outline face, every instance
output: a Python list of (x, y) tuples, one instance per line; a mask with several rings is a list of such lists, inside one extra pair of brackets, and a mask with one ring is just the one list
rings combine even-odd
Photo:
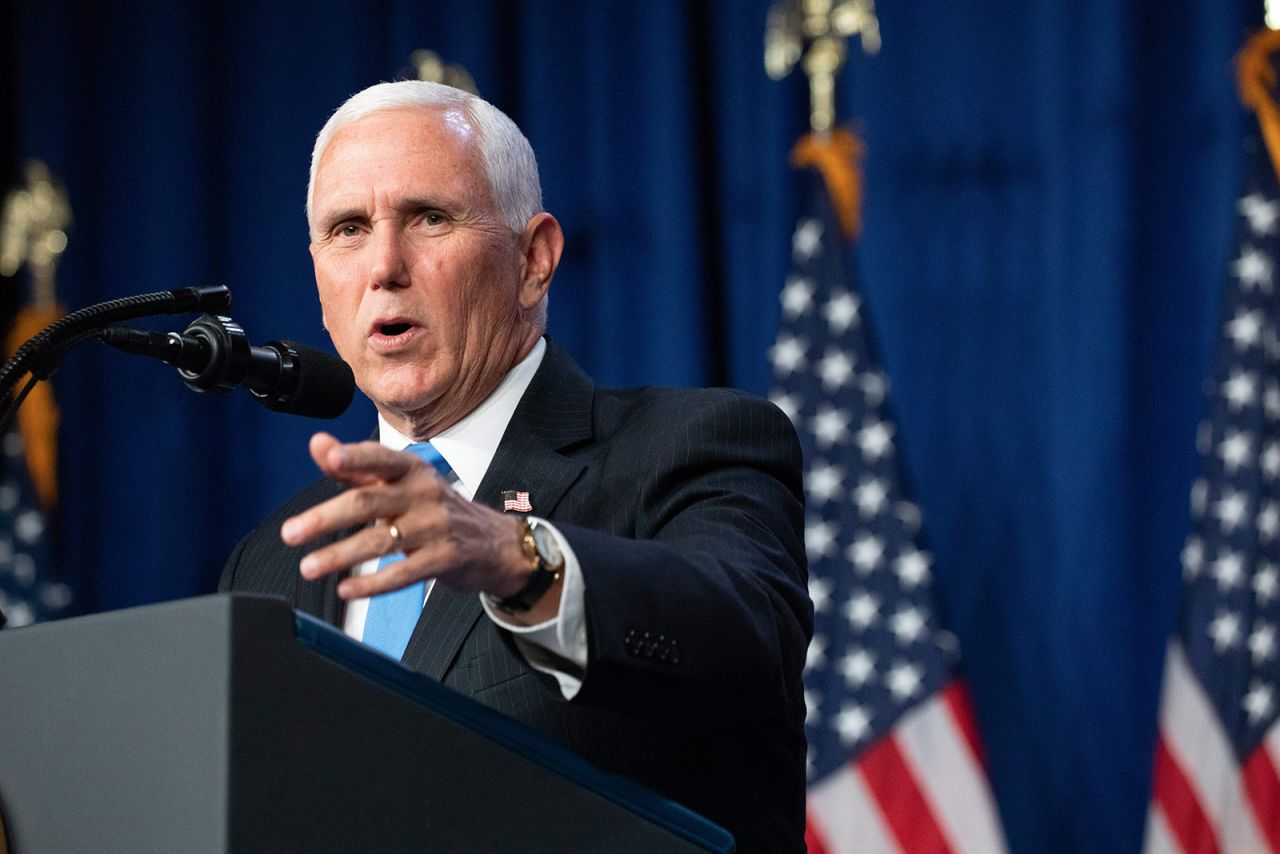
[(541, 330), (532, 319), (541, 295), (529, 292), (525, 260), (526, 237), (505, 227), (493, 202), (474, 131), (462, 113), (444, 108), (408, 108), (377, 112), (346, 125), (335, 134), (319, 160), (314, 186), (311, 251), (325, 325), (341, 357), (352, 367), (359, 386), (391, 423), (412, 438), (424, 438), (456, 422), (482, 401), (535, 342)]

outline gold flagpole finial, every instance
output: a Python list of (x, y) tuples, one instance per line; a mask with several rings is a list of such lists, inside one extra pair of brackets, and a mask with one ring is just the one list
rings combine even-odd
[(472, 76), (463, 66), (454, 63), (446, 64), (436, 52), (424, 49), (414, 50), (409, 58), (410, 65), (418, 80), (442, 83), (478, 96), (479, 92)]
[(846, 59), (846, 39), (859, 34), (864, 52), (874, 55), (880, 48), (880, 31), (872, 0), (779, 0), (769, 9), (765, 38), (765, 68), (771, 79), (781, 80), (799, 63), (809, 80), (811, 101), (810, 123), (813, 131), (822, 136), (828, 135), (834, 123), (834, 77)]
[(52, 177), (46, 165), (33, 159), (26, 164), (24, 185), (12, 190), (6, 197), (0, 220), (0, 275), (13, 276), (25, 264), (30, 270), (32, 281), (32, 303), (39, 308), (51, 306), (56, 302), (55, 275), (58, 262), (67, 245), (66, 229), (72, 221), (70, 208), (65, 191)]
[[(29, 271), (32, 285), (31, 298), (9, 323), (3, 346), (7, 355), (13, 354), (19, 345), (59, 318), (62, 312), (56, 301), (55, 275), (60, 258), (67, 246), (67, 229), (72, 221), (71, 210), (66, 193), (43, 163), (33, 160), (26, 163), (25, 183), (7, 194), (0, 215), (0, 276), (13, 276), (25, 265)], [(59, 417), (51, 388), (45, 383), (32, 389), (24, 407), (18, 411), (17, 424), (23, 440), (28, 471), (40, 502), (46, 510), (55, 507), (57, 494), (57, 429)]]

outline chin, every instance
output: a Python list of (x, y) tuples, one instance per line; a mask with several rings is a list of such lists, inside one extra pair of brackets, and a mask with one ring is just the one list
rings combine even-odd
[(420, 412), (427, 409), (437, 402), (441, 395), (441, 389), (434, 384), (420, 380), (409, 381), (405, 378), (396, 378), (383, 376), (366, 386), (362, 383), (361, 388), (380, 410), (385, 409), (407, 414)]

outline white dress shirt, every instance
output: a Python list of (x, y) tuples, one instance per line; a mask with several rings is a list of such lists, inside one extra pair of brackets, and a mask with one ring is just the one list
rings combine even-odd
[[(509, 622), (481, 595), (481, 603), (489, 619), (513, 634), (517, 647), (531, 667), (556, 677), (564, 697), (571, 700), (580, 689), (586, 666), (585, 589), (580, 566), (570, 545), (553, 525), (545, 523), (557, 542), (565, 560), (560, 608), (557, 617), (533, 626), (520, 626)], [(490, 465), (514, 411), (542, 361), (546, 348), (546, 340), (540, 339), (528, 355), (509, 372), (493, 393), (466, 417), (429, 440), (457, 475), (453, 487), (469, 500), (473, 498)], [(348, 601), (343, 623), (344, 634), (362, 640), (369, 600), (365, 598)], [(405, 449), (412, 442), (378, 415), (380, 444), (397, 451)], [(374, 558), (357, 565), (351, 574), (358, 576), (374, 573), (380, 559)], [(430, 595), (435, 579), (426, 579), (426, 618), (430, 620)], [(538, 495), (531, 495), (535, 510)]]

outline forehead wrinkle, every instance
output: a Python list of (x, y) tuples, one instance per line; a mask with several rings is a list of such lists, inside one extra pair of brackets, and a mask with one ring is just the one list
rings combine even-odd
[[(352, 121), (336, 132), (319, 159), (313, 195), (313, 220), (316, 231), (322, 233), (348, 218), (371, 219), (384, 201), (397, 213), (424, 208), (434, 208), (456, 215), (477, 214), (476, 205), (486, 207), (495, 204), (479, 143), (480, 132), (466, 112), (458, 107), (431, 105), (381, 110)], [(468, 186), (446, 187), (444, 194), (431, 189), (402, 187), (408, 195), (401, 199), (393, 198), (395, 187), (383, 184), (384, 163), (366, 161), (352, 174), (344, 176), (345, 181), (361, 177), (366, 183), (365, 190), (375, 197), (367, 201), (351, 198), (334, 200), (327, 213), (321, 204), (329, 175), (337, 159), (350, 156), (340, 148), (370, 138), (370, 129), (381, 118), (406, 113), (423, 117), (404, 133), (412, 142), (427, 142), (438, 150), (442, 142), (460, 162), (450, 177), (453, 183), (459, 181)], [(395, 160), (392, 175), (399, 176), (398, 165), (403, 161)], [(428, 141), (433, 132), (443, 136), (443, 140)], [(380, 134), (372, 137), (374, 142), (387, 142)], [(333, 195), (348, 195), (340, 190)]]

